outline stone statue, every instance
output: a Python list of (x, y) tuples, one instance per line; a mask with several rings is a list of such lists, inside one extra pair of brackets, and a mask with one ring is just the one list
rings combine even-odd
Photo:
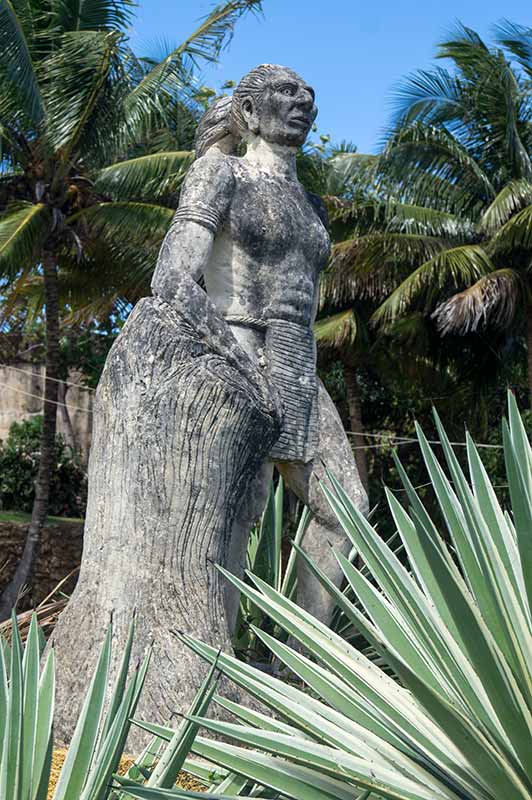
[[(330, 247), (326, 211), (320, 199), (304, 191), (296, 176), (296, 149), (304, 143), (317, 114), (313, 89), (290, 68), (265, 64), (245, 75), (231, 98), (220, 98), (205, 114), (198, 128), (196, 158), (186, 177), (177, 211), (163, 244), (152, 284), (153, 296), (138, 302), (110, 353), (97, 391), (94, 434), (89, 471), (89, 495), (83, 559), (78, 585), (54, 635), (59, 670), (58, 729), (66, 739), (111, 611), (118, 640), (124, 639), (133, 610), (137, 611), (137, 647), (154, 642), (154, 662), (138, 715), (163, 721), (187, 707), (202, 677), (202, 665), (170, 633), (177, 627), (215, 646), (229, 647), (239, 601), (213, 565), (220, 562), (236, 573), (242, 572), (249, 529), (263, 511), (274, 464), (314, 516), (303, 546), (336, 583), (341, 577), (328, 543), (348, 547), (318, 485), (327, 465), (364, 509), (367, 503), (349, 445), (334, 405), (316, 376), (316, 354), (312, 328), (317, 306), (319, 274), (327, 262)], [(330, 599), (300, 564), (298, 602), (324, 621), (331, 615)], [(234, 153), (242, 140), (247, 148), (243, 157)]]

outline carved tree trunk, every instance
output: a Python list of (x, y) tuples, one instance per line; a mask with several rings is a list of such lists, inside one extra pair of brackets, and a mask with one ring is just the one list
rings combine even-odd
[(356, 371), (354, 367), (346, 365), (344, 368), (344, 376), (346, 391), (346, 396), (350, 421), (350, 430), (355, 433), (360, 434), (354, 437), (354, 454), (358, 469), (360, 479), (367, 494), (368, 492), (368, 473), (366, 453), (364, 447), (366, 441), (363, 435), (364, 429), (362, 421), (360, 397), (356, 377)]
[(57, 267), (54, 255), (48, 252), (43, 255), (42, 261), (44, 280), (44, 289), (46, 309), (46, 372), (43, 417), (43, 426), (40, 444), (40, 456), (31, 521), (22, 555), (10, 584), (5, 588), (0, 601), (0, 620), (8, 617), (18, 598), (20, 592), (30, 579), (40, 543), (41, 532), (48, 512), (51, 473), (53, 469), (55, 436), (56, 432), (58, 379), (59, 375), (59, 317)]
[(182, 630), (214, 646), (231, 647), (224, 603), (224, 581), (213, 564), (228, 564), (229, 539), (238, 504), (278, 433), (275, 421), (259, 402), (251, 384), (220, 356), (208, 351), (184, 320), (162, 301), (151, 298), (139, 302), (108, 358), (96, 396), (93, 439), (89, 465), (89, 493), (83, 557), (79, 581), (74, 594), (55, 631), (54, 642), (58, 665), (57, 734), (66, 741), (70, 737), (111, 613), (113, 617), (116, 662), (120, 656), (134, 609), (137, 615), (137, 657), (153, 642), (155, 655), (138, 711), (138, 717), (162, 722), (187, 709), (206, 669), (199, 659), (179, 643), (171, 631)]

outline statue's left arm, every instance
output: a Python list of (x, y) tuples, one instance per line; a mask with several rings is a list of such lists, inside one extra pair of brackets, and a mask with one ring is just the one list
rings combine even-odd
[[(308, 193), (309, 199), (326, 231), (329, 232), (329, 221), (327, 208), (320, 196), (314, 194)], [(319, 308), (320, 298), (320, 276), (319, 272), (316, 276), (316, 280), (313, 306), (311, 316), (311, 325), (314, 325)]]

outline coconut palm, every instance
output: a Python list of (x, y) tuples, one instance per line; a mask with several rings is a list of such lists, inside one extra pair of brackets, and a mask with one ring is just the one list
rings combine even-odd
[[(427, 226), (426, 252), (413, 253), (398, 285), (373, 317), (385, 327), (414, 307), (432, 315), (441, 334), (472, 332), (486, 324), (506, 330), (526, 322), (529, 359), (529, 385), (532, 404), (532, 285), (529, 278), (532, 258), (532, 30), (505, 21), (496, 27), (496, 46), (490, 48), (475, 32), (460, 25), (450, 38), (439, 45), (438, 58), (450, 59), (453, 70), (439, 68), (417, 72), (405, 81), (398, 92), (399, 108), (395, 127), (380, 163), (382, 186), (391, 185), (403, 200), (421, 207), (428, 218), (419, 221)], [(429, 231), (431, 217), (438, 220), (438, 226)]]
[[(106, 277), (105, 288), (107, 302), (111, 289), (116, 299), (134, 295), (147, 269), (142, 257), (150, 252), (150, 239), (160, 238), (173, 212), (153, 198), (175, 190), (190, 154), (178, 150), (132, 158), (163, 124), (165, 118), (188, 104), (194, 64), (200, 59), (214, 60), (231, 35), (236, 21), (245, 11), (260, 9), (260, 0), (234, 0), (218, 6), (181, 45), (158, 61), (137, 58), (128, 45), (127, 32), (133, 5), (132, 0), (47, 0), (37, 3), (24, 0), (0, 0), (0, 244), (0, 278), (5, 289), (22, 291), (29, 281), (40, 281), (46, 318), (46, 374), (43, 433), (35, 503), (22, 560), (0, 603), (0, 618), (7, 614), (29, 574), (48, 506), (50, 462), (56, 426), (60, 292), (63, 285), (70, 285), (73, 299), (77, 288)], [(124, 283), (125, 266), (129, 279)]]
[(313, 171), (322, 178), (317, 187), (327, 202), (333, 243), (331, 260), (321, 282), (320, 315), (315, 328), (319, 349), (327, 358), (334, 351), (344, 366), (344, 380), (351, 431), (357, 433), (355, 453), (360, 474), (367, 486), (367, 469), (357, 376), (361, 369), (377, 372), (389, 384), (398, 380), (397, 360), (404, 361), (401, 351), (408, 347), (409, 357), (401, 372), (409, 387), (412, 380), (419, 383), (429, 375), (432, 385), (436, 377), (448, 383), (451, 376), (438, 346), (438, 337), (432, 335), (422, 314), (415, 311), (387, 326), (385, 338), (377, 334), (371, 323), (373, 315), (411, 269), (412, 262), (438, 252), (453, 237), (468, 236), (468, 228), (450, 214), (410, 204), (391, 179), (384, 183), (381, 157), (357, 153), (355, 148), (344, 144), (321, 159), (321, 172)]

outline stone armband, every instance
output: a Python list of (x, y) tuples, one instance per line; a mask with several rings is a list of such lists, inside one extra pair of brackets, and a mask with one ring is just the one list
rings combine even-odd
[(213, 208), (199, 202), (192, 204), (185, 204), (177, 209), (172, 222), (172, 228), (177, 223), (183, 221), (191, 221), (201, 225), (214, 233), (218, 230), (221, 220), (221, 214)]

